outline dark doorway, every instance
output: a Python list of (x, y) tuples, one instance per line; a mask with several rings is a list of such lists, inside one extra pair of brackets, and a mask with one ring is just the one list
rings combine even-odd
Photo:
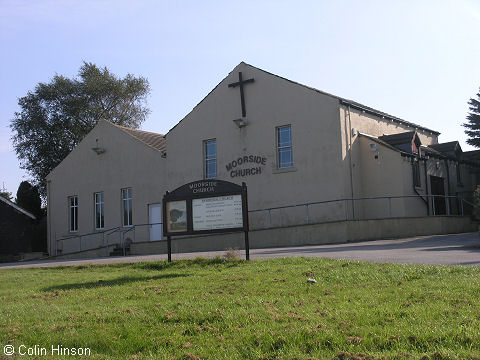
[[(440, 177), (434, 176), (430, 176), (431, 195), (438, 195), (434, 197), (434, 211), (434, 215), (446, 215), (446, 205), (444, 195), (445, 195), (444, 184), (444, 179)], [(441, 195), (442, 197), (438, 196)]]

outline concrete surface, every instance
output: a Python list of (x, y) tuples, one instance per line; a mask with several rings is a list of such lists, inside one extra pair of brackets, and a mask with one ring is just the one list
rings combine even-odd
[[(345, 259), (374, 262), (386, 262), (410, 264), (461, 265), (472, 266), (480, 266), (480, 235), (476, 232), (459, 234), (416, 237), (392, 240), (382, 240), (352, 243), (294, 247), (259, 249), (252, 249), (250, 253), (251, 259), (256, 259), (280, 257), (317, 257)], [(74, 266), (86, 264), (100, 264), (140, 262), (160, 260), (166, 260), (167, 255), (136, 255), (124, 257), (113, 257), (77, 260), (42, 260), (19, 263), (10, 263), (0, 264), (0, 269), (64, 266)], [(193, 258), (198, 256), (207, 257), (221, 256), (225, 254), (224, 250), (213, 252), (204, 252), (172, 254), (172, 260), (180, 259)], [(244, 256), (245, 251), (239, 251), (240, 256)]]

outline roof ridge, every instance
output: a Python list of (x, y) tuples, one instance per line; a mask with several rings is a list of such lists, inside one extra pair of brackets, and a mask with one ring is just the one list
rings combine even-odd
[(217, 84), (213, 89), (206, 94), (198, 103), (165, 134), (165, 137), (193, 112), (209, 95), (215, 91), (218, 87), (235, 69), (241, 65), (245, 65), (275, 77), (289, 82), (316, 92), (339, 100), (340, 104), (359, 108), (364, 111), (373, 113), (377, 116), (382, 116), (406, 125), (414, 129), (415, 132), (418, 129), (429, 132), (433, 134), (440, 135), (440, 132), (422, 126), (405, 120), (395, 116), (360, 103), (346, 98), (341, 97), (295, 81), (279, 75), (270, 72), (250, 64), (244, 61), (241, 61), (221, 80)]
[(439, 132), (411, 122), (405, 120), (395, 116), (360, 103), (353, 100), (350, 100), (318, 89), (289, 79), (273, 73), (267, 71), (242, 61), (240, 64), (243, 63), (247, 65), (263, 72), (277, 77), (292, 83), (314, 91), (337, 99), (341, 102), (351, 103), (353, 105), (361, 107), (375, 112), (383, 116), (389, 117), (393, 120), (406, 124), (408, 126), (424, 130), (439, 135)]
[(0, 200), (4, 202), (8, 205), (12, 207), (18, 211), (26, 215), (34, 220), (36, 219), (36, 216), (21, 207), (10, 200), (5, 198), (2, 196), (0, 196)]

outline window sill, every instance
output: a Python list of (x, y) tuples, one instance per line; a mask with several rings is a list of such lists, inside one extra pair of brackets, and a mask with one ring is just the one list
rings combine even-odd
[(297, 170), (297, 168), (295, 167), (289, 167), (287, 168), (277, 168), (273, 169), (272, 173), (274, 174), (285, 173), (292, 172), (296, 172)]

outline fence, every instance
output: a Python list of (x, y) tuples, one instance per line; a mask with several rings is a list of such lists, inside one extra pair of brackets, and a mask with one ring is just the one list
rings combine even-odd
[[(316, 224), (325, 222), (374, 219), (413, 216), (453, 216), (473, 214), (473, 203), (459, 196), (430, 195), (424, 195), (423, 199), (416, 195), (402, 196), (365, 197), (340, 199), (306, 203), (260, 209), (249, 210), (249, 221), (251, 230), (255, 230), (300, 225)], [(158, 226), (161, 230), (162, 222), (149, 224), (139, 224), (128, 227), (116, 227), (102, 231), (62, 238), (56, 240), (56, 256), (61, 250), (62, 254), (94, 249), (105, 248), (105, 256), (109, 256), (109, 250), (111, 246), (119, 247), (124, 255), (132, 242), (139, 238), (143, 241), (148, 238), (152, 241), (161, 239), (152, 239), (152, 231), (158, 232)], [(428, 202), (429, 213), (421, 207), (412, 207), (414, 202), (423, 201)], [(419, 209), (416, 213), (408, 212), (412, 209)]]
[(131, 242), (135, 242), (137, 234), (138, 232), (144, 238), (145, 234), (149, 234), (149, 230), (157, 226), (162, 226), (161, 222), (157, 223), (145, 224), (139, 224), (127, 227), (116, 227), (105, 230), (62, 238), (56, 240), (56, 245), (55, 254), (59, 256), (59, 253), (66, 254), (70, 253), (96, 249), (105, 249), (105, 256), (110, 256), (109, 251), (110, 247), (115, 246), (121, 248), (124, 256)]
[[(453, 216), (471, 214), (474, 205), (462, 197), (438, 195), (425, 195), (423, 200), (418, 195), (408, 195), (404, 196), (363, 197), (355, 198), (348, 198), (274, 207), (249, 211), (249, 220), (252, 225), (250, 229), (255, 230), (284, 226), (292, 226), (304, 224), (313, 224), (332, 221), (365, 220), (370, 219), (378, 219), (396, 217), (440, 215)], [(408, 212), (409, 206), (418, 201), (426, 201), (430, 209), (430, 213), (418, 206), (416, 212)]]

